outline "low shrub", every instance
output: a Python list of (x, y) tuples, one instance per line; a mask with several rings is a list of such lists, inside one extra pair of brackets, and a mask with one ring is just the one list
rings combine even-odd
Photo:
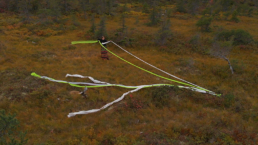
[(212, 17), (204, 17), (206, 16), (203, 17), (199, 20), (198, 21), (196, 24), (197, 27), (201, 28), (201, 31), (206, 32), (210, 32), (211, 30), (210, 26), (212, 21)]
[(247, 16), (252, 17), (253, 15), (254, 9), (253, 8), (249, 8), (248, 11)]
[(28, 94), (38, 88), (47, 84), (47, 82), (43, 80), (39, 80), (36, 78), (30, 76), (30, 72), (22, 68), (17, 68), (15, 69), (9, 69), (0, 72), (0, 93), (1, 91), (0, 96), (2, 93), (4, 97), (5, 95), (8, 99), (15, 100), (20, 100), (28, 96)]
[(170, 103), (169, 103), (171, 98), (173, 95), (173, 94), (177, 93), (179, 88), (175, 86), (174, 87), (166, 86), (162, 86), (164, 87), (159, 87), (155, 88), (152, 90), (150, 96), (151, 94), (151, 100), (154, 105), (159, 108), (162, 108), (167, 106), (168, 107)]
[(231, 21), (236, 22), (236, 23), (240, 22), (240, 19), (236, 16), (238, 16), (238, 14), (236, 10), (235, 13), (234, 11), (230, 20)]
[(107, 145), (111, 145), (115, 144), (115, 137), (113, 135), (108, 133), (107, 135), (106, 133), (102, 139), (100, 144)]
[(139, 24), (139, 17), (137, 17), (139, 16), (135, 17), (135, 21), (134, 24), (137, 25)]
[(189, 44), (196, 45), (200, 45), (201, 41), (200, 43), (200, 37), (201, 39), (200, 34), (198, 34), (194, 35), (189, 41)]
[(246, 45), (252, 43), (254, 40), (252, 36), (249, 32), (246, 31), (241, 29), (236, 29), (238, 30), (226, 30), (219, 32), (217, 36), (218, 40), (223, 41), (229, 41), (233, 35), (234, 38), (233, 41), (233, 45)]
[(67, 47), (63, 47), (63, 50), (72, 50), (76, 49), (76, 46), (72, 45), (68, 45)]
[(150, 144), (148, 145), (155, 144), (164, 145), (173, 144), (173, 140), (168, 136), (165, 134), (157, 132), (149, 132), (142, 134), (142, 136), (141, 137), (145, 144)]
[(235, 101), (235, 96), (232, 94), (226, 94), (224, 97), (224, 105), (227, 109), (228, 108), (231, 106), (232, 106), (232, 105)]
[(227, 70), (228, 70), (228, 66), (224, 65), (222, 66), (216, 65), (218, 66), (214, 66), (212, 69), (212, 71), (213, 75), (221, 79), (225, 79), (229, 77), (230, 75)]
[(143, 102), (140, 100), (135, 98), (135, 96), (134, 98), (132, 94), (130, 94), (130, 97), (128, 102), (124, 104), (125, 106), (125, 108), (133, 109), (134, 111), (142, 109), (144, 106)]
[(31, 93), (30, 92), (30, 96), (40, 100), (43, 99), (50, 97), (48, 96), (51, 95), (51, 91), (48, 90), (48, 88), (41, 88), (39, 89), (38, 89), (34, 91)]

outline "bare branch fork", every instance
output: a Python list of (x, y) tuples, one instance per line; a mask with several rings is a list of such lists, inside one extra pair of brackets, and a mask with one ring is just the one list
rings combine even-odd
[(227, 57), (230, 53), (230, 52), (232, 49), (232, 45), (234, 37), (232, 37), (230, 41), (223, 42), (219, 42), (217, 41), (217, 37), (215, 37), (213, 45), (211, 51), (211, 55), (212, 55), (219, 58), (223, 59), (227, 61), (230, 68), (232, 74), (234, 74), (234, 70), (228, 58)]

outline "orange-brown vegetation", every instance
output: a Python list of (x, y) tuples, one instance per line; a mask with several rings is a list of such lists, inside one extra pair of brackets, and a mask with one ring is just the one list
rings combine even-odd
[[(35, 24), (22, 24), (18, 27), (9, 22), (5, 14), (0, 15), (2, 23), (6, 23), (0, 35), (0, 42), (6, 45), (5, 49), (0, 48), (0, 54), (4, 51), (5, 55), (0, 55), (0, 108), (12, 113), (16, 113), (21, 126), (20, 130), (27, 131), (28, 144), (88, 144), (93, 145), (102, 144), (106, 145), (113, 144), (120, 145), (133, 144), (138, 145), (149, 144), (258, 144), (258, 95), (257, 85), (258, 79), (257, 46), (235, 46), (229, 57), (236, 72), (232, 75), (226, 62), (209, 55), (209, 45), (215, 33), (200, 33), (195, 25), (199, 16), (182, 19), (178, 18), (176, 14), (170, 18), (172, 23), (171, 27), (174, 37), (172, 45), (159, 47), (152, 44), (152, 39), (159, 27), (149, 27), (143, 24), (149, 19), (144, 14), (132, 12), (131, 15), (140, 15), (139, 25), (135, 26), (135, 18), (129, 16), (126, 21), (132, 38), (136, 38), (133, 47), (125, 47), (131, 52), (144, 60), (177, 76), (223, 95), (219, 97), (198, 93), (182, 89), (170, 89), (164, 106), (156, 105), (153, 95), (154, 88), (145, 89), (126, 97), (124, 100), (105, 110), (98, 113), (67, 118), (69, 112), (99, 108), (121, 96), (127, 89), (112, 87), (89, 89), (86, 98), (77, 94), (81, 89), (62, 84), (54, 83), (29, 76), (31, 72), (61, 80), (74, 81), (90, 81), (85, 79), (65, 78), (66, 73), (90, 76), (106, 82), (128, 85), (137, 85), (161, 83), (172, 83), (165, 80), (158, 78), (127, 64), (114, 56), (110, 56), (110, 60), (101, 60), (99, 44), (81, 44), (74, 46), (70, 45), (71, 41), (90, 39), (87, 32), (90, 27), (90, 21), (80, 20), (81, 26), (75, 26), (69, 21), (62, 24), (54, 24), (47, 27)], [(240, 16), (241, 23), (229, 23), (225, 21), (215, 21), (211, 24), (214, 31), (217, 26), (222, 26), (226, 29), (242, 29), (248, 31), (257, 42), (258, 38), (258, 21), (257, 16), (251, 17)], [(108, 43), (109, 49), (129, 61), (153, 72), (163, 75), (156, 70), (138, 61), (113, 45)], [(118, 18), (107, 17), (107, 29), (110, 36), (120, 27)], [(188, 41), (199, 32), (201, 36), (201, 42), (206, 44), (199, 44), (194, 47)]]

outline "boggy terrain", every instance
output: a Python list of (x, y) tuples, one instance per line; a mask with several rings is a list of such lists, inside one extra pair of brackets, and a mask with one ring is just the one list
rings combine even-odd
[[(195, 15), (175, 11), (178, 5), (162, 5), (161, 9), (171, 8), (171, 15), (161, 17), (157, 25), (151, 25), (151, 9), (147, 13), (137, 10), (145, 6), (138, 3), (126, 4), (127, 9), (124, 16), (119, 13), (126, 6), (122, 3), (118, 3), (117, 13), (113, 15), (105, 15), (105, 32), (99, 33), (107, 35), (107, 40), (112, 40), (142, 59), (170, 73), (221, 95), (220, 97), (196, 92), (176, 87), (157, 87), (144, 89), (126, 96), (124, 100), (100, 112), (86, 115), (78, 115), (74, 117), (68, 118), (68, 113), (84, 110), (97, 109), (119, 97), (129, 89), (110, 87), (88, 89), (86, 98), (78, 94), (84, 89), (48, 81), (30, 76), (32, 72), (59, 80), (89, 82), (89, 79), (65, 78), (65, 74), (79, 74), (92, 77), (98, 80), (115, 84), (134, 85), (144, 85), (160, 83), (178, 85), (178, 84), (152, 75), (126, 63), (113, 55), (109, 54), (110, 60), (104, 60), (100, 58), (100, 51), (101, 47), (98, 43), (70, 45), (72, 41), (85, 40), (96, 40), (104, 19), (102, 15), (90, 13), (86, 20), (83, 13), (76, 12), (72, 14), (59, 16), (57, 20), (51, 16), (43, 18), (37, 15), (30, 16), (30, 20), (25, 20), (17, 14), (11, 13), (0, 13), (0, 108), (11, 114), (16, 114), (16, 118), (20, 122), (17, 131), (28, 132), (24, 138), (28, 139), (27, 144), (113, 144), (119, 145), (132, 144), (139, 145), (150, 144), (254, 144), (258, 144), (258, 99), (257, 95), (258, 69), (258, 55), (257, 51), (258, 29), (257, 9), (253, 10), (253, 15), (237, 15), (240, 22), (228, 20), (224, 11), (212, 16), (212, 20), (207, 29), (204, 25), (199, 26), (200, 19), (206, 19), (199, 13)], [(143, 68), (163, 76), (171, 78), (134, 58), (111, 43), (107, 45), (110, 50), (119, 56)], [(233, 69), (233, 75), (228, 64), (223, 57), (228, 58)], [(95, 24), (96, 31), (91, 30)]]

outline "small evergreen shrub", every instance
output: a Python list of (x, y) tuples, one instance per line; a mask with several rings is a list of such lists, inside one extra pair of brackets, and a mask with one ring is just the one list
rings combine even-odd
[(212, 17), (205, 17), (205, 16), (201, 18), (196, 24), (197, 27), (201, 28), (201, 31), (206, 32), (210, 32), (211, 30), (210, 26), (212, 21)]
[(249, 8), (247, 15), (247, 16), (252, 17), (253, 15), (254, 9), (253, 8)]
[(96, 30), (95, 35), (96, 38), (101, 38), (101, 36), (105, 36), (105, 38), (108, 38), (108, 36), (106, 28), (106, 17), (103, 16), (100, 21)]
[(92, 15), (91, 20), (91, 26), (89, 32), (93, 33), (93, 35), (96, 31), (95, 17), (95, 15)]
[(187, 12), (185, 8), (185, 4), (184, 6), (185, 1), (183, 0), (178, 0), (176, 4), (176, 8), (177, 12), (184, 13), (186, 13)]
[(207, 15), (211, 15), (212, 14), (211, 7), (207, 7), (200, 13), (204, 16)]
[(236, 23), (240, 22), (240, 19), (236, 16), (238, 16), (238, 12), (236, 11), (234, 11), (230, 20), (231, 21), (236, 22)]
[(224, 19), (224, 20), (228, 20), (229, 15), (230, 17), (230, 12), (225, 12), (223, 13)]
[(159, 12), (159, 9), (155, 8), (154, 7), (149, 16), (149, 22), (146, 24), (149, 26), (155, 26), (160, 23), (161, 19), (161, 16)]
[(156, 35), (156, 39), (155, 41), (157, 45), (162, 46), (166, 46), (169, 40), (170, 41), (171, 41), (173, 37), (173, 34), (170, 28), (171, 24), (169, 19), (166, 20), (162, 23), (161, 28), (157, 31)]
[(22, 132), (17, 130), (18, 125), (19, 127), (19, 122), (16, 118), (16, 115), (6, 114), (5, 110), (0, 110), (0, 144), (3, 145), (23, 145), (27, 143), (27, 139), (25, 139), (25, 137), (26, 133)]
[(146, 3), (144, 3), (142, 8), (142, 12), (145, 13), (149, 13), (150, 12), (149, 9), (149, 5)]

